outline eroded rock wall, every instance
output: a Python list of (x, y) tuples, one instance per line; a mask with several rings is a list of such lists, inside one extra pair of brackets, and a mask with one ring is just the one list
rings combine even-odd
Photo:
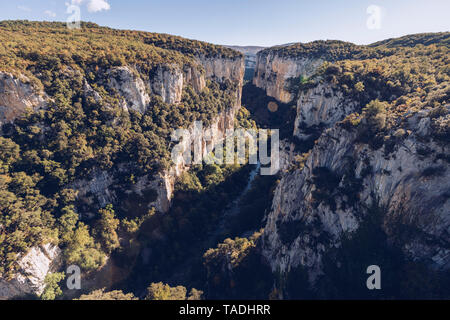
[(28, 108), (34, 110), (45, 107), (46, 103), (46, 98), (45, 93), (36, 91), (31, 84), (28, 78), (24, 76), (17, 77), (10, 73), (0, 71), (0, 125), (13, 121)]
[(45, 278), (49, 272), (55, 272), (60, 268), (62, 260), (61, 259), (61, 251), (58, 246), (49, 243), (44, 245), (32, 248), (24, 255), (18, 260), (18, 271), (10, 281), (0, 277), (0, 299), (10, 299), (23, 296), (28, 294), (35, 295), (40, 295), (44, 291), (45, 285)]
[(278, 56), (276, 53), (264, 50), (257, 54), (257, 60), (253, 84), (258, 87), (265, 90), (267, 95), (274, 98), (283, 103), (288, 103), (292, 101), (295, 96), (289, 89), (288, 79), (300, 77), (300, 76), (309, 77), (316, 72), (317, 68), (324, 62), (322, 59), (317, 58), (301, 57), (297, 58), (283, 57)]
[[(275, 192), (271, 210), (268, 216), (261, 248), (273, 271), (284, 274), (297, 266), (306, 267), (312, 282), (322, 273), (322, 257), (328, 249), (339, 246), (342, 236), (357, 229), (368, 213), (368, 208), (374, 205), (384, 208), (383, 227), (391, 242), (399, 245), (408, 258), (421, 261), (435, 269), (446, 270), (450, 269), (450, 195), (450, 170), (444, 156), (450, 152), (448, 145), (435, 138), (432, 126), (441, 123), (448, 123), (448, 114), (432, 121), (427, 110), (403, 115), (399, 123), (405, 123), (405, 127), (400, 131), (395, 127), (387, 133), (383, 147), (376, 149), (359, 140), (358, 130), (346, 128), (337, 123), (347, 115), (358, 110), (357, 104), (344, 100), (342, 94), (327, 85), (320, 85), (299, 96), (295, 134), (299, 138), (307, 137), (300, 122), (310, 125), (326, 124), (304, 167), (284, 174)], [(317, 198), (318, 187), (314, 182), (318, 170), (324, 168), (329, 175), (324, 177), (327, 182), (336, 184), (323, 195), (329, 202)], [(412, 231), (407, 236), (399, 231), (399, 225)]]

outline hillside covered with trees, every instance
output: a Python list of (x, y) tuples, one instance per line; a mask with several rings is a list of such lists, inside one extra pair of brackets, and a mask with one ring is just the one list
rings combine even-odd
[[(82, 22), (81, 29), (69, 30), (64, 23), (17, 21), (2, 21), (0, 25), (0, 72), (10, 73), (19, 79), (27, 79), (35, 92), (43, 92), (48, 103), (46, 107), (35, 111), (29, 109), (14, 121), (3, 123), (0, 145), (0, 274), (7, 279), (15, 274), (18, 258), (34, 246), (49, 242), (57, 244), (63, 249), (64, 264), (77, 264), (86, 272), (94, 270), (104, 264), (106, 256), (119, 247), (119, 233), (137, 218), (144, 218), (129, 210), (117, 210), (110, 205), (101, 208), (97, 202), (88, 208), (78, 200), (78, 190), (72, 186), (77, 180), (84, 179), (99, 170), (110, 173), (118, 183), (114, 186), (123, 202), (129, 196), (122, 191), (129, 190), (139, 177), (146, 175), (153, 176), (170, 167), (171, 133), (174, 128), (188, 128), (195, 120), (203, 121), (205, 126), (221, 112), (235, 105), (238, 83), (227, 80), (221, 82), (208, 79), (205, 87), (200, 93), (189, 86), (184, 86), (181, 103), (166, 103), (158, 95), (152, 95), (144, 113), (123, 109), (119, 93), (107, 86), (110, 69), (131, 66), (146, 83), (160, 65), (177, 65), (182, 69), (190, 67), (204, 71), (197, 61), (198, 57), (241, 58), (240, 53), (219, 46), (162, 34), (116, 30)], [(86, 210), (98, 212), (94, 216), (86, 217)], [(139, 200), (130, 198), (131, 203)]]

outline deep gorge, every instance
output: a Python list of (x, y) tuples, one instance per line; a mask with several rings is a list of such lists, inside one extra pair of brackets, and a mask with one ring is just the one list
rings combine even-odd
[[(47, 274), (60, 274), (71, 263), (82, 267), (82, 291), (63, 289), (59, 298), (73, 299), (103, 289), (145, 299), (161, 291), (180, 299), (345, 299), (448, 298), (450, 281), (449, 122), (449, 85), (447, 33), (414, 35), (366, 46), (337, 41), (319, 41), (266, 48), (249, 48), (250, 56), (228, 48), (168, 35), (107, 29), (85, 22), (83, 29), (97, 34), (103, 48), (95, 47), (82, 31), (68, 35), (61, 23), (0, 22), (4, 43), (13, 48), (2, 56), (0, 72), (0, 185), (1, 199), (0, 241), (0, 298), (56, 296), (57, 287), (48, 286)], [(196, 138), (191, 124), (200, 119), (213, 133), (213, 139), (203, 144), (202, 152), (220, 142), (228, 128), (280, 129), (280, 171), (274, 176), (258, 175), (259, 165), (190, 165), (184, 161), (174, 166), (170, 159), (171, 129), (187, 128), (191, 134), (183, 142), (186, 149)], [(366, 266), (380, 264), (387, 286), (383, 292), (368, 292), (365, 286)], [(62, 38), (71, 47), (59, 48)], [(42, 55), (40, 46), (49, 50)]]

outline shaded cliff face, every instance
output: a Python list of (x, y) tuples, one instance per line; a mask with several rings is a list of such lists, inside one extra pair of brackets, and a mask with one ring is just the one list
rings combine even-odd
[(265, 90), (267, 95), (273, 97), (282, 102), (287, 103), (292, 101), (297, 93), (298, 89), (292, 88), (291, 80), (297, 83), (299, 79), (306, 79), (316, 74), (318, 68), (325, 62), (331, 63), (348, 59), (359, 60), (378, 58), (386, 54), (393, 54), (384, 48), (378, 52), (365, 46), (360, 46), (347, 42), (335, 40), (329, 40), (325, 41), (320, 40), (307, 43), (298, 43), (282, 45), (268, 48), (258, 52), (255, 74), (253, 84), (260, 88)]
[(303, 169), (298, 169), (284, 174), (275, 192), (272, 208), (267, 220), (262, 245), (263, 253), (274, 272), (286, 273), (299, 266), (306, 268), (312, 282), (323, 272), (322, 256), (334, 247), (339, 247), (342, 236), (357, 230), (372, 206), (380, 206), (384, 211), (382, 225), (391, 242), (399, 246), (407, 257), (413, 260), (424, 261), (434, 269), (446, 270), (450, 268), (449, 232), (450, 224), (449, 178), (448, 161), (442, 156), (450, 152), (448, 145), (434, 138), (432, 134), (432, 123), (442, 123), (448, 121), (448, 112), (437, 119), (430, 119), (430, 110), (405, 115), (399, 122), (407, 124), (400, 130), (394, 128), (386, 134), (386, 141), (381, 148), (375, 149), (360, 141), (358, 130), (337, 123), (351, 113), (360, 111), (356, 102), (346, 101), (341, 92), (329, 85), (320, 85), (300, 95), (296, 124), (301, 123), (305, 125), (295, 127), (294, 135), (303, 139), (307, 136), (305, 128), (323, 123), (318, 140), (307, 159)]
[(296, 78), (301, 76), (306, 77), (311, 76), (324, 61), (320, 58), (306, 57), (292, 58), (283, 56), (281, 57), (276, 53), (268, 51), (262, 51), (257, 54), (257, 60), (255, 70), (255, 74), (253, 80), (253, 84), (258, 87), (265, 90), (267, 95), (285, 103), (291, 102), (295, 95), (289, 90), (287, 80), (291, 78)]
[(27, 77), (23, 76), (19, 77), (15, 77), (10, 73), (0, 72), (0, 126), (5, 123), (11, 122), (28, 108), (31, 110), (35, 110), (39, 108), (43, 108), (46, 104), (46, 98), (44, 92), (35, 92)]

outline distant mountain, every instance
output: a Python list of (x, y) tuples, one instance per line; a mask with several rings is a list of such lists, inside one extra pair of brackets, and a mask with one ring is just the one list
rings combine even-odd
[(267, 47), (253, 46), (229, 46), (225, 45), (224, 47), (226, 47), (240, 52), (244, 54), (245, 55), (255, 55), (260, 51), (266, 48)]

